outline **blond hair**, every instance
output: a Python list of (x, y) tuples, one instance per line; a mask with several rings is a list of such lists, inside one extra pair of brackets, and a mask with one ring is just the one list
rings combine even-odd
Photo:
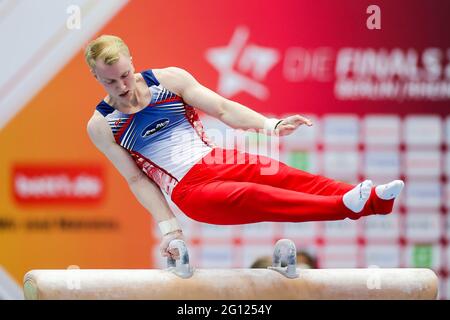
[(112, 65), (119, 60), (119, 55), (123, 54), (130, 57), (130, 52), (128, 47), (121, 38), (111, 35), (103, 35), (89, 43), (85, 50), (85, 59), (90, 68), (93, 69), (95, 68), (97, 59), (99, 59), (108, 65)]

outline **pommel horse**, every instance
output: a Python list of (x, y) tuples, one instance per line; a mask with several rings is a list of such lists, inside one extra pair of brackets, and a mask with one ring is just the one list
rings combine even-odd
[[(296, 265), (296, 245), (288, 239), (282, 239), (277, 242), (273, 253), (272, 266), (265, 269), (195, 269), (190, 266), (188, 253), (185, 243), (180, 240), (173, 240), (170, 244), (170, 248), (178, 248), (180, 255), (180, 260), (167, 259), (168, 266), (165, 270), (153, 269), (128, 270), (100, 269), (96, 270), (80, 269), (52, 270), (30, 270), (24, 277), (24, 293), (26, 299), (52, 300), (59, 299), (98, 299), (203, 300), (311, 300), (346, 300), (350, 299), (359, 300), (378, 299), (383, 300), (436, 299), (438, 292), (438, 278), (432, 270), (421, 268), (370, 268), (348, 269), (299, 269)], [(281, 261), (286, 261), (287, 267), (281, 267)]]

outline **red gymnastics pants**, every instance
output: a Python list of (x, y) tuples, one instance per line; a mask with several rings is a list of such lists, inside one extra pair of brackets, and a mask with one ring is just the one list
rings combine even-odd
[(285, 222), (295, 222), (341, 220), (346, 218), (355, 219), (372, 214), (389, 214), (392, 210), (394, 200), (383, 200), (377, 197), (373, 187), (369, 198), (362, 212), (355, 213), (344, 206), (342, 199), (343, 195), (356, 186), (293, 168), (268, 157), (259, 156), (228, 149), (215, 148), (199, 162), (193, 166), (172, 191), (171, 199), (186, 215), (195, 220), (212, 224), (227, 225), (244, 224), (268, 221)]

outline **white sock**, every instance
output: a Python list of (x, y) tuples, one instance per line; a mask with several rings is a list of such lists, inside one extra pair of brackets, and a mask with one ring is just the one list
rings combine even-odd
[(346, 207), (356, 213), (358, 213), (362, 211), (366, 202), (369, 198), (373, 184), (372, 180), (365, 180), (349, 191), (343, 196), (343, 202)]
[(402, 190), (404, 186), (404, 182), (401, 180), (395, 180), (387, 184), (376, 186), (375, 191), (378, 197), (384, 200), (389, 200), (395, 198), (399, 195)]

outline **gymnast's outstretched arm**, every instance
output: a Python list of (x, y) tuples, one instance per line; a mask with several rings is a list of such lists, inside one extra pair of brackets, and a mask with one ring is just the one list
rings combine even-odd
[(177, 222), (175, 217), (159, 187), (141, 171), (125, 149), (118, 145), (115, 141), (110, 128), (105, 118), (96, 110), (88, 123), (87, 130), (90, 138), (95, 145), (113, 164), (120, 173), (126, 180), (131, 190), (139, 201), (152, 215), (159, 224), (163, 237), (160, 248), (163, 256), (171, 255), (177, 257), (177, 251), (170, 252), (166, 250), (171, 239), (183, 239), (182, 231)]
[(246, 130), (251, 129), (259, 130), (264, 129), (269, 130), (270, 133), (275, 132), (280, 135), (286, 135), (291, 133), (302, 124), (312, 125), (311, 120), (299, 115), (290, 116), (283, 119), (269, 119), (257, 112), (241, 104), (223, 97), (199, 83), (191, 74), (184, 70), (176, 67), (170, 67), (163, 69), (154, 69), (153, 72), (162, 85), (182, 98), (188, 104), (199, 109), (223, 122), (233, 128)]

